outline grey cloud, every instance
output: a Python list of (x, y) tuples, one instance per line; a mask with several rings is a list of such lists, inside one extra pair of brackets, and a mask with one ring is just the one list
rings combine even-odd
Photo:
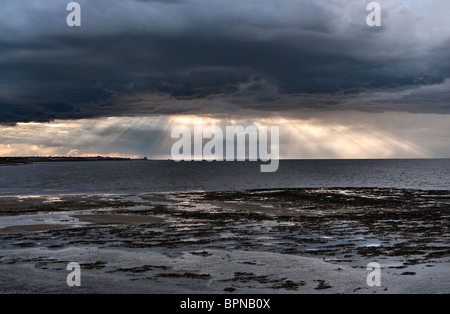
[[(406, 7), (398, 0), (383, 1), (383, 28), (373, 29), (365, 25), (366, 3), (358, 0), (314, 1), (231, 0), (121, 1), (79, 1), (82, 7), (82, 28), (65, 27), (66, 1), (35, 1), (32, 6), (24, 2), (5, 0), (0, 15), (0, 112), (0, 124), (24, 121), (42, 121), (125, 115), (224, 112), (224, 108), (237, 112), (254, 111), (282, 113), (297, 109), (338, 110), (397, 111), (450, 113), (446, 90), (438, 89), (427, 95), (412, 92), (407, 95), (403, 92), (442, 85), (450, 75), (449, 45), (450, 31), (447, 21), (450, 16), (448, 3), (436, 0), (420, 7)], [(397, 98), (381, 97), (380, 91)], [(440, 6), (439, 13), (434, 14), (433, 6)]]

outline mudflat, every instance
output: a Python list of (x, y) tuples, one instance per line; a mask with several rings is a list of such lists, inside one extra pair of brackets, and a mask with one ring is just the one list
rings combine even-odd
[[(86, 293), (239, 293), (450, 293), (450, 192), (395, 189), (361, 188), (334, 189), (288, 189), (221, 192), (195, 192), (135, 195), (69, 195), (30, 197), (0, 197), (0, 271), (0, 292), (53, 293), (72, 292), (65, 282), (66, 266), (70, 261), (81, 264), (83, 284), (77, 292)], [(367, 285), (368, 263), (377, 262), (381, 267), (381, 287)]]
[(33, 225), (20, 225), (10, 226), (3, 228), (0, 229), (0, 234), (4, 234), (23, 233), (28, 233), (46, 231), (57, 229), (63, 229), (65, 225), (47, 224), (37, 224)]
[(149, 224), (160, 223), (164, 221), (164, 219), (156, 217), (145, 216), (133, 215), (123, 215), (101, 214), (97, 214), (95, 215), (76, 215), (70, 216), (80, 220), (89, 222), (105, 224), (121, 224), (132, 225)]

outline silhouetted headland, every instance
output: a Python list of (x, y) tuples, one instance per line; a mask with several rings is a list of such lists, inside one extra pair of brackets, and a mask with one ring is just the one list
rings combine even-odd
[(61, 156), (51, 156), (47, 157), (0, 157), (0, 165), (17, 165), (34, 163), (39, 162), (71, 162), (94, 161), (118, 161), (133, 160), (137, 160), (137, 159), (117, 157), (106, 157), (102, 156), (90, 157), (83, 157)]

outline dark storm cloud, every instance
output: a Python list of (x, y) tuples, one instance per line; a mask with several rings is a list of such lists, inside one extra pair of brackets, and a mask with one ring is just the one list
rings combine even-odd
[(146, 114), (159, 114), (263, 111), (280, 113), (303, 108), (330, 110), (400, 111), (449, 113), (447, 80), (450, 76), (449, 44), (450, 30), (447, 21), (450, 4), (437, 0), (421, 7), (407, 6), (409, 1), (382, 1), (383, 26), (376, 30), (365, 25), (366, 1), (259, 0), (113, 1), (108, 0), (80, 1), (82, 9), (82, 28), (70, 28), (65, 25), (66, 1), (33, 1), (33, 4), (8, 0), (3, 2), (0, 17), (0, 123)]

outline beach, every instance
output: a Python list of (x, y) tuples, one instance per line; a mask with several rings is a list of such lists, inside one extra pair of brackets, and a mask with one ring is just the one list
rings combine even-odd
[[(145, 294), (145, 307), (172, 312), (189, 310), (270, 310), (275, 310), (305, 308), (299, 294), (450, 294), (450, 1), (391, 0), (387, 1), (238, 0), (28, 1), (1, 0), (0, 101), (0, 295), (17, 294)], [(313, 308), (323, 309), (318, 301)]]
[[(223, 192), (180, 192), (129, 194), (66, 194), (46, 196), (0, 196), (0, 293), (223, 293), (228, 294), (253, 293), (450, 293), (450, 192), (445, 190), (384, 189), (376, 188), (304, 188), (300, 189), (270, 189)], [(81, 268), (81, 287), (69, 287), (65, 279), (70, 272), (66, 268), (69, 262), (79, 263)], [(366, 281), (370, 271), (366, 266), (372, 262), (380, 264), (381, 286), (369, 286)]]

